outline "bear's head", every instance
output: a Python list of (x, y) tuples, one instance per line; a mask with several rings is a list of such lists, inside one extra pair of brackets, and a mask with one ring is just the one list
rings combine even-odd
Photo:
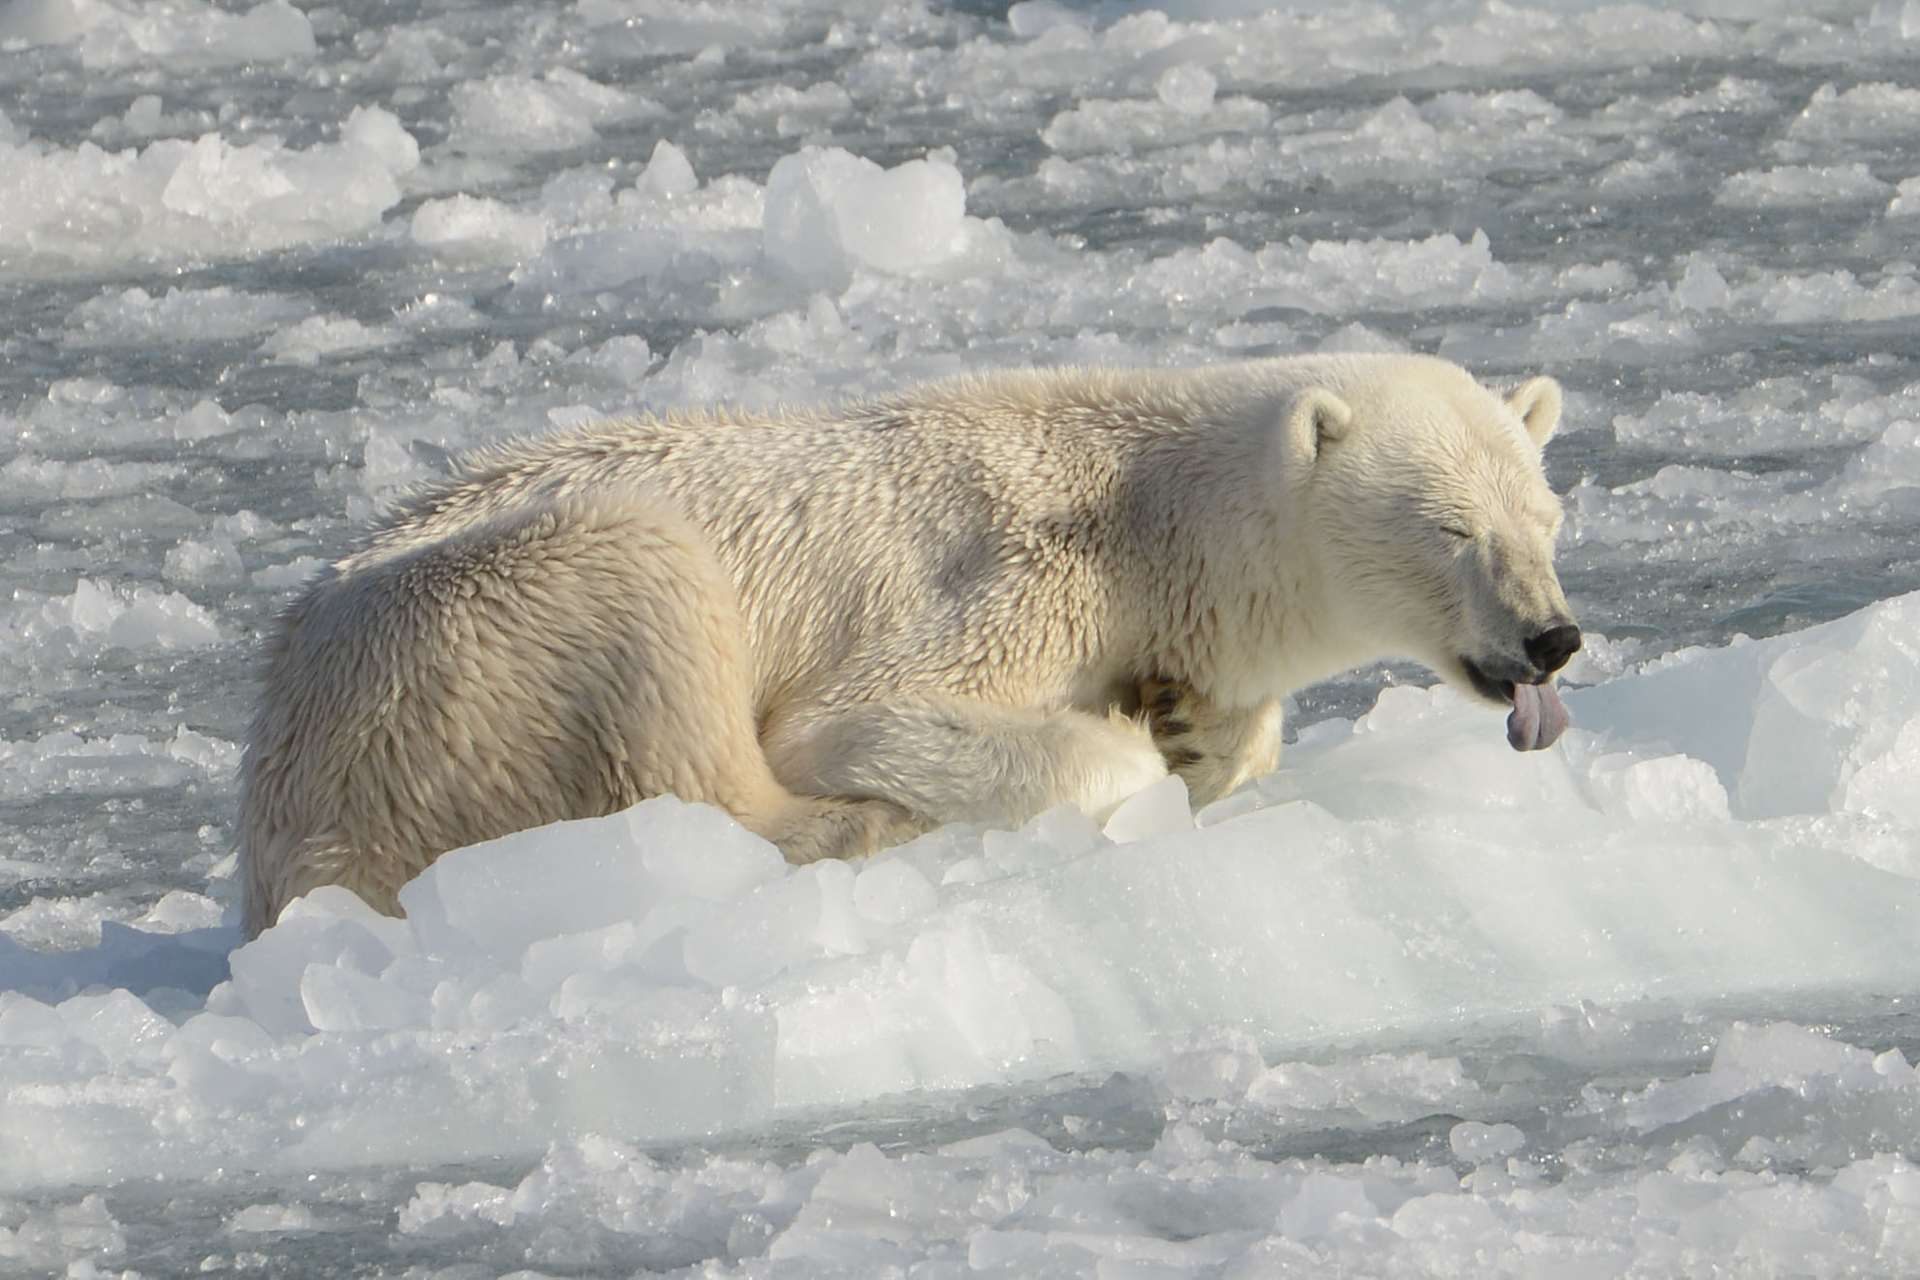
[(1383, 357), (1345, 362), (1336, 368), (1365, 370), (1295, 394), (1285, 427), (1288, 452), (1330, 602), (1347, 632), (1376, 651), (1417, 658), (1450, 682), (1491, 703), (1511, 708), (1508, 739), (1521, 750), (1549, 745), (1568, 722), (1550, 681), (1580, 647), (1581, 637), (1554, 569), (1554, 545), (1563, 514), (1543, 472), (1541, 453), (1559, 423), (1562, 395), (1552, 378), (1534, 377), (1503, 398), (1486, 389), (1459, 367), (1436, 359)]

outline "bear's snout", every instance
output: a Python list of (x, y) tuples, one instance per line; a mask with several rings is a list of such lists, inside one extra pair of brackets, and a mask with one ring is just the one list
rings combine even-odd
[(1567, 623), (1551, 627), (1526, 640), (1523, 646), (1528, 658), (1543, 676), (1550, 676), (1561, 668), (1582, 646), (1582, 637), (1579, 629), (1575, 624)]

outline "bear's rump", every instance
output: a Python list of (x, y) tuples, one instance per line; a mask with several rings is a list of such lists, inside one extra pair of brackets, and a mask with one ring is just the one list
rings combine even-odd
[[(398, 886), (446, 850), (557, 820), (599, 816), (667, 791), (747, 813), (779, 802), (754, 730), (752, 657), (732, 585), (698, 532), (666, 505), (625, 494), (543, 499), (390, 557), (361, 561), (303, 601), (274, 651), (246, 784), (242, 827), (262, 884), (303, 885), (302, 847), (381, 866), (361, 872)], [(261, 928), (286, 900), (271, 891), (256, 914)]]

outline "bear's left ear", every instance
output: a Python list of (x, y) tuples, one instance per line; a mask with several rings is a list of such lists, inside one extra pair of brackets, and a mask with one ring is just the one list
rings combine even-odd
[(1309, 388), (1299, 393), (1290, 405), (1281, 430), (1290, 460), (1305, 469), (1315, 462), (1323, 445), (1342, 436), (1352, 419), (1352, 409), (1334, 392), (1321, 388)]
[(1538, 376), (1523, 383), (1509, 395), (1507, 403), (1520, 418), (1528, 435), (1538, 448), (1543, 448), (1557, 428), (1562, 410), (1563, 396), (1559, 385), (1552, 377)]

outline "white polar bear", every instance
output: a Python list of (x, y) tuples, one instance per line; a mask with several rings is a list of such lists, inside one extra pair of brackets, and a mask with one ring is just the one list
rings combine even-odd
[(1566, 722), (1547, 681), (1580, 644), (1551, 561), (1560, 514), (1539, 459), (1561, 413), (1558, 385), (1536, 377), (1502, 400), (1452, 363), (1415, 356), (1312, 356), (1191, 370), (1018, 372), (960, 379), (834, 410), (770, 417), (732, 413), (612, 422), (486, 452), (402, 504), (357, 548), (319, 576), (280, 621), (242, 772), (241, 835), (249, 933), (265, 928), (292, 897), (335, 883), (394, 913), (398, 888), (445, 850), (556, 820), (603, 815), (662, 792), (722, 806), (797, 862), (866, 853), (953, 819), (1014, 823), (1066, 801), (1098, 815), (1172, 767), (1204, 803), (1277, 763), (1282, 694), (1383, 654), (1410, 655), (1511, 713), (1514, 746), (1545, 746)]

